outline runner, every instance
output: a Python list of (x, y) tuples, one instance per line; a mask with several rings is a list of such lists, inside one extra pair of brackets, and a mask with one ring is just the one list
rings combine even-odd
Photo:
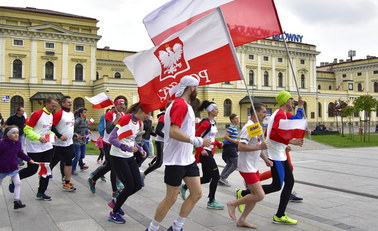
[(183, 203), (179, 212), (179, 216), (167, 230), (172, 231), (183, 230), (183, 226), (186, 219), (202, 195), (202, 191), (200, 181), (199, 170), (192, 153), (193, 146), (198, 147), (205, 146), (209, 146), (211, 142), (208, 138), (195, 137), (195, 115), (192, 108), (189, 103), (196, 98), (198, 90), (197, 89), (199, 82), (196, 78), (189, 76), (184, 76), (180, 81), (177, 91), (175, 95), (177, 97), (166, 110), (164, 125), (164, 149), (163, 164), (166, 165), (164, 181), (166, 184), (167, 189), (165, 198), (159, 204), (156, 210), (154, 218), (146, 230), (151, 231), (158, 231), (160, 224), (176, 201), (179, 193), (182, 180), (186, 183), (190, 191), (189, 195)]

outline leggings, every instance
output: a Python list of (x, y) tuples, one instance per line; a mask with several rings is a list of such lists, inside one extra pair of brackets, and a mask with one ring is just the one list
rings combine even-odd
[[(11, 179), (14, 185), (14, 201), (19, 200), (20, 200), (21, 184), (21, 182), (19, 174), (17, 172), (17, 174), (11, 177)], [(0, 187), (2, 184), (2, 182), (4, 178), (0, 178)]]
[[(266, 171), (261, 174), (260, 175), (260, 181), (262, 181), (272, 178), (272, 175), (270, 170), (269, 170), (267, 171)], [(291, 157), (289, 152), (286, 152), (287, 160), (290, 166), (292, 172), (293, 170), (293, 166), (291, 161)]]
[[(52, 149), (39, 153), (28, 153), (28, 156), (32, 158), (35, 162), (40, 162), (51, 163), (51, 162), (53, 155), (53, 149)], [(26, 168), (22, 169), (19, 173), (20, 177), (21, 180), (25, 178), (29, 177), (35, 174), (38, 170), (39, 166), (38, 164), (34, 164), (28, 163)], [(46, 189), (47, 189), (50, 177), (41, 177), (40, 176), (39, 181), (38, 193), (45, 193)]]
[(145, 176), (155, 170), (161, 167), (163, 159), (163, 150), (164, 142), (160, 141), (155, 141), (155, 144), (157, 152), (155, 157), (154, 158), (151, 162), (152, 163), (144, 172)]
[(119, 212), (121, 207), (127, 199), (130, 196), (141, 189), (142, 185), (141, 180), (139, 168), (134, 158), (134, 157), (125, 158), (113, 156), (110, 156), (113, 169), (115, 169), (117, 175), (119, 179), (125, 186), (125, 187), (116, 199), (116, 203), (114, 209), (113, 207), (113, 212)]
[(209, 183), (210, 181), (209, 190), (209, 196), (208, 194), (209, 201), (213, 201), (215, 198), (215, 194), (220, 177), (218, 167), (216, 162), (213, 156), (210, 151), (206, 150), (208, 152), (208, 156), (205, 156), (201, 155), (200, 160), (202, 167), (203, 176), (201, 178), (201, 184)]
[(94, 175), (92, 178), (93, 181), (97, 181), (100, 177), (105, 175), (106, 173), (110, 171), (110, 176), (113, 193), (117, 191), (116, 178), (116, 174), (111, 164), (112, 158), (110, 158), (110, 151), (111, 145), (109, 144), (105, 144), (104, 142), (105, 159), (105, 163), (101, 166), (99, 166), (94, 172), (93, 171)]

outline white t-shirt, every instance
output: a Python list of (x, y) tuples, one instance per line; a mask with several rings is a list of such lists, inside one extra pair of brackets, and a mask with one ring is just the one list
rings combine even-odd
[[(239, 152), (238, 163), (238, 171), (248, 173), (254, 173), (258, 171), (257, 165), (258, 161), (259, 157), (260, 159), (261, 150), (256, 150), (258, 151)], [(240, 138), (239, 142), (254, 146), (258, 145), (262, 143), (260, 135), (255, 137), (249, 137), (247, 129), (247, 127), (255, 123), (250, 120), (244, 125), (240, 133)]]
[(195, 115), (193, 110), (191, 106), (181, 98), (176, 98), (170, 105), (167, 109), (165, 114), (164, 127), (164, 146), (163, 165), (173, 165), (186, 166), (196, 162), (193, 153), (193, 145), (189, 143), (179, 141), (172, 138), (169, 135), (170, 126), (173, 124), (177, 125), (180, 129), (181, 132), (191, 137), (195, 135)]
[(56, 146), (65, 147), (69, 146), (74, 143), (73, 142), (74, 126), (75, 122), (74, 115), (71, 111), (68, 112), (62, 109), (53, 114), (53, 124), (57, 130), (62, 136), (66, 136), (68, 140), (64, 141), (63, 141), (57, 138), (53, 145)]
[[(50, 113), (48, 113), (42, 109), (33, 113), (31, 116), (29, 120), (26, 124), (27, 125), (33, 128), (34, 133), (35, 133), (43, 137), (44, 136), (50, 134), (51, 129), (53, 121), (53, 115)], [(25, 143), (26, 151), (29, 153), (39, 153), (52, 149), (53, 147), (51, 142), (42, 143), (38, 140), (32, 140), (27, 136), (26, 135)]]

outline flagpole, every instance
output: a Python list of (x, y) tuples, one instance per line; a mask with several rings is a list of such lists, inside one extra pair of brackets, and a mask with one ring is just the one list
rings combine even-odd
[[(227, 35), (230, 45), (231, 43), (231, 47), (234, 58), (240, 77), (243, 80), (248, 96), (251, 103), (251, 107), (253, 108), (255, 118), (258, 120), (258, 118), (254, 105), (253, 100), (245, 80), (241, 67), (236, 55), (236, 52), (233, 41), (232, 41), (230, 33), (226, 24), (225, 19), (223, 15), (222, 11), (220, 7), (217, 7), (218, 12), (219, 12), (222, 19), (223, 20), (221, 20), (228, 34), (228, 37)], [(262, 141), (265, 142), (265, 139), (263, 134), (262, 137)]]

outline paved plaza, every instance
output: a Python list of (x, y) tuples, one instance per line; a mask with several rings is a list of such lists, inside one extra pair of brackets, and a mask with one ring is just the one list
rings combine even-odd
[[(294, 168), (294, 174), (296, 181), (294, 188), (298, 196), (304, 197), (304, 203), (288, 203), (287, 214), (291, 217), (298, 220), (298, 224), (294, 226), (272, 225), (272, 217), (278, 207), (279, 193), (274, 193), (266, 196), (262, 202), (258, 203), (248, 220), (257, 226), (258, 230), (290, 230), (294, 231), (301, 230), (311, 231), (322, 230), (378, 230), (378, 220), (376, 216), (378, 212), (378, 147), (360, 148), (334, 148), (307, 140), (303, 148), (296, 148), (291, 152)], [(27, 205), (25, 209), (13, 210), (13, 195), (8, 192), (8, 177), (0, 189), (0, 231), (5, 231), (84, 230), (113, 230), (144, 231), (153, 217), (157, 205), (165, 194), (165, 186), (163, 182), (163, 167), (148, 175), (145, 181), (146, 186), (134, 195), (130, 197), (124, 205), (126, 224), (116, 224), (106, 221), (110, 210), (106, 203), (111, 197), (111, 187), (109, 182), (105, 183), (98, 181), (96, 195), (90, 192), (87, 181), (88, 174), (99, 166), (96, 162), (97, 156), (90, 155), (85, 158), (90, 169), (73, 177), (73, 182), (77, 188), (76, 192), (62, 192), (59, 169), (54, 169), (55, 176), (50, 183), (46, 193), (52, 197), (53, 201), (40, 201), (35, 199), (37, 184), (37, 175), (22, 181), (21, 199)], [(228, 215), (227, 210), (210, 210), (206, 208), (208, 185), (203, 185), (203, 196), (186, 222), (184, 228), (188, 231), (206, 231), (247, 230), (244, 228), (237, 228)], [(219, 202), (224, 203), (234, 199), (234, 189), (243, 187), (242, 177), (236, 172), (229, 177), (232, 187), (218, 186), (216, 197)], [(166, 230), (177, 216), (182, 201), (180, 198), (162, 223), (160, 230)], [(224, 165), (218, 153), (216, 158), (221, 171)], [(263, 172), (267, 169), (261, 160), (260, 171)], [(152, 159), (147, 159), (141, 169), (145, 169), (147, 164)]]

